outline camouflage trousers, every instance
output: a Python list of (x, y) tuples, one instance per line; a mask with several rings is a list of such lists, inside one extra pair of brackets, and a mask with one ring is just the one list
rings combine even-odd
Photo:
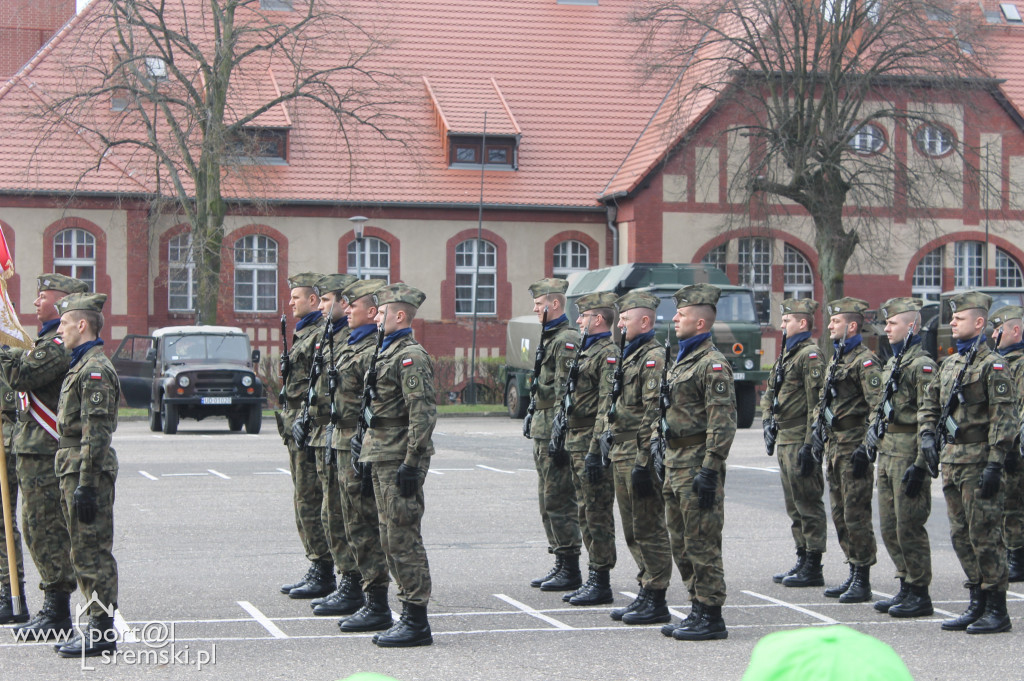
[(722, 606), (726, 599), (726, 588), (722, 556), (722, 534), (724, 523), (724, 492), (725, 470), (720, 471), (713, 507), (709, 509), (699, 509), (697, 495), (692, 488), (694, 478), (701, 466), (685, 468), (667, 468), (662, 490), (665, 507), (666, 522), (673, 557), (679, 570), (681, 578), (691, 597), (708, 606)]
[(857, 443), (838, 444), (833, 436), (826, 445), (826, 475), (828, 481), (832, 520), (835, 527), (839, 543), (848, 563), (857, 566), (872, 566), (876, 561), (876, 545), (872, 520), (872, 505), (874, 465), (869, 462), (865, 476), (859, 479), (854, 477), (851, 455)]
[(40, 576), (40, 590), (67, 593), (74, 592), (76, 588), (75, 572), (72, 566), (71, 543), (62, 496), (60, 480), (56, 475), (53, 456), (26, 454), (17, 457), (17, 474), (22, 493), (22, 520), (26, 545)]
[(112, 554), (114, 528), (113, 523), (114, 486), (117, 472), (105, 471), (96, 476), (98, 511), (94, 522), (90, 524), (80, 523), (73, 507), (73, 494), (79, 482), (78, 472), (60, 477), (63, 511), (70, 535), (72, 564), (83, 596), (89, 604), (88, 611), (89, 616), (105, 616), (104, 607), (117, 606), (118, 592), (118, 575), (117, 564)]
[(591, 484), (585, 471), (584, 460), (586, 455), (585, 451), (571, 451), (573, 480), (579, 505), (579, 523), (583, 544), (587, 549), (590, 569), (600, 571), (612, 570), (616, 563), (614, 508), (615, 494), (611, 470), (605, 470), (601, 480), (595, 484)]
[(361, 494), (362, 481), (357, 478), (351, 464), (348, 450), (338, 450), (338, 468), (340, 497), (345, 521), (346, 536), (362, 581), (362, 590), (367, 591), (372, 587), (387, 586), (389, 582), (388, 565), (381, 543), (379, 520), (376, 502), (373, 495), (365, 496)]
[(534, 439), (533, 444), (535, 465), (538, 475), (538, 498), (541, 517), (548, 543), (550, 553), (558, 555), (579, 555), (581, 551), (581, 537), (579, 521), (579, 507), (573, 482), (571, 466), (558, 467), (553, 464), (548, 452), (549, 439)]
[(930, 545), (926, 525), (931, 509), (931, 477), (926, 475), (925, 481), (916, 497), (910, 498), (903, 492), (902, 477), (916, 458), (916, 454), (901, 456), (879, 454), (877, 464), (877, 479), (880, 531), (885, 546), (896, 568), (896, 576), (905, 580), (910, 586), (928, 587), (932, 579)]
[(824, 553), (826, 549), (827, 523), (823, 497), (824, 487), (824, 477), (820, 466), (816, 466), (809, 476), (801, 477), (798, 456), (801, 443), (779, 445), (776, 450), (786, 510), (791, 522), (791, 532), (797, 549), (805, 549), (812, 552)]
[[(22, 535), (18, 527), (17, 517), (18, 484), (17, 471), (17, 457), (5, 443), (5, 456), (10, 504), (13, 540), (15, 552), (14, 556), (18, 583), (24, 583), (24, 569), (22, 543)], [(8, 558), (8, 554), (5, 529), (5, 525), (0, 525), (0, 583), (10, 585), (10, 564)], [(7, 435), (10, 428), (4, 427), (4, 441), (8, 443), (10, 439)]]
[(285, 441), (289, 452), (291, 475), (293, 483), (293, 496), (296, 525), (307, 559), (311, 561), (331, 559), (330, 548), (321, 515), (323, 504), (323, 490), (318, 473), (315, 459), (306, 451), (296, 446), (290, 436)]
[(398, 599), (404, 603), (427, 606), (431, 592), (431, 580), (427, 556), (421, 534), (421, 522), (425, 507), (423, 485), (429, 465), (429, 458), (422, 460), (419, 469), (421, 483), (416, 493), (409, 498), (401, 497), (397, 483), (397, 472), (401, 461), (376, 462), (372, 463), (372, 475), (379, 520), (379, 531), (389, 570), (397, 585)]
[(615, 494), (619, 508), (623, 537), (638, 567), (637, 581), (641, 586), (651, 590), (667, 589), (670, 582), (672, 565), (670, 542), (665, 519), (665, 505), (661, 494), (656, 493), (648, 498), (635, 497), (632, 485), (631, 473), (634, 463), (632, 459), (611, 462)]
[(321, 521), (337, 574), (342, 574), (356, 571), (355, 560), (347, 539), (337, 468), (336, 462), (328, 465), (325, 461), (326, 447), (313, 447), (316, 464), (316, 468), (322, 490)]
[(1001, 488), (991, 499), (982, 499), (979, 495), (981, 475), (986, 463), (972, 464), (942, 464), (942, 490), (946, 500), (952, 544), (967, 578), (967, 584), (980, 585), (983, 590), (1007, 591), (1008, 586), (1007, 558), (1001, 530), (1005, 490)]
[(1015, 473), (1004, 472), (1002, 484), (1005, 488), (1005, 502), (1003, 516), (1003, 538), (1007, 549), (1014, 550), (1024, 548), (1024, 464), (1021, 464)]

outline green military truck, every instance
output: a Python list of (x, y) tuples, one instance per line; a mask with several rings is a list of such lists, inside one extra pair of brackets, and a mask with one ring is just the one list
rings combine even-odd
[[(630, 263), (571, 275), (569, 279), (567, 313), (572, 323), (576, 320), (575, 300), (582, 295), (597, 291), (610, 291), (620, 295), (630, 290), (641, 289), (652, 291), (661, 301), (657, 311), (657, 339), (663, 343), (667, 333), (674, 345), (675, 338), (672, 320), (676, 310), (673, 295), (680, 287), (695, 283), (711, 283), (723, 289), (712, 334), (715, 344), (729, 360), (733, 370), (736, 388), (739, 427), (747, 428), (752, 425), (756, 410), (758, 385), (767, 378), (768, 372), (762, 369), (761, 328), (758, 322), (753, 292), (750, 288), (731, 285), (723, 272), (709, 265), (658, 263)], [(507, 328), (505, 402), (510, 418), (523, 418), (527, 410), (535, 351), (540, 338), (540, 324), (534, 315), (511, 318)]]

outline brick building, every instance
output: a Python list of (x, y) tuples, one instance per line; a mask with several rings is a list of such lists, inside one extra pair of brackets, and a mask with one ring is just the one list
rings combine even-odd
[(32, 57), (61, 26), (75, 14), (75, 0), (4, 0), (0, 5), (0, 82), (6, 81), (28, 62)]

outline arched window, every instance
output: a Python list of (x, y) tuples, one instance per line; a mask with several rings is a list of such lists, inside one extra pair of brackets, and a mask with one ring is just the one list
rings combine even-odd
[(278, 245), (276, 241), (264, 235), (254, 234), (243, 237), (234, 243), (234, 306), (236, 312), (273, 312), (277, 310), (277, 273)]
[(573, 272), (589, 270), (589, 248), (581, 242), (576, 240), (567, 240), (555, 245), (553, 252), (553, 276), (563, 278)]
[(702, 263), (712, 265), (724, 273), (726, 270), (727, 246), (723, 243), (707, 252), (702, 259)]
[(771, 270), (772, 245), (770, 240), (765, 238), (740, 238), (738, 242), (738, 257), (739, 285), (749, 286), (753, 289), (758, 308), (758, 315), (761, 323), (768, 323), (770, 318)]
[(805, 298), (813, 298), (814, 288), (813, 272), (806, 258), (799, 251), (788, 244), (784, 245), (784, 294), (786, 298), (800, 299)]
[(455, 246), (455, 314), (460, 315), (470, 315), (474, 313), (474, 290), (476, 293), (476, 313), (483, 315), (496, 315), (496, 303), (497, 250), (494, 244), (485, 240), (474, 239), (461, 242)]
[(1013, 287), (1017, 288), (1024, 287), (1024, 275), (1022, 275), (1022, 270), (1015, 258), (1002, 249), (997, 247), (995, 261), (995, 285), (998, 287)]
[(373, 237), (364, 237), (361, 244), (358, 240), (351, 241), (347, 247), (347, 273), (359, 276), (363, 279), (381, 279), (390, 283), (390, 245), (381, 239)]
[(938, 302), (942, 291), (943, 248), (939, 247), (925, 255), (916, 266), (912, 278), (912, 295), (925, 301)]
[(96, 265), (96, 248), (95, 237), (84, 229), (72, 228), (59, 231), (54, 238), (53, 245), (53, 264), (55, 272), (76, 278), (86, 283), (90, 291), (95, 291)]
[(969, 289), (982, 286), (984, 278), (984, 243), (974, 241), (962, 241), (955, 244), (954, 253), (954, 270), (955, 274), (954, 289)]
[(171, 238), (168, 242), (168, 310), (175, 311), (192, 311), (196, 310), (197, 294), (197, 285), (195, 279), (195, 263), (193, 255), (191, 233), (182, 233)]

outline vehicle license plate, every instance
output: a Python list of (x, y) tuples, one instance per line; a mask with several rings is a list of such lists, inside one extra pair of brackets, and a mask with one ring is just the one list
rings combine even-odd
[(233, 402), (231, 397), (201, 397), (201, 404), (206, 405), (229, 405)]

